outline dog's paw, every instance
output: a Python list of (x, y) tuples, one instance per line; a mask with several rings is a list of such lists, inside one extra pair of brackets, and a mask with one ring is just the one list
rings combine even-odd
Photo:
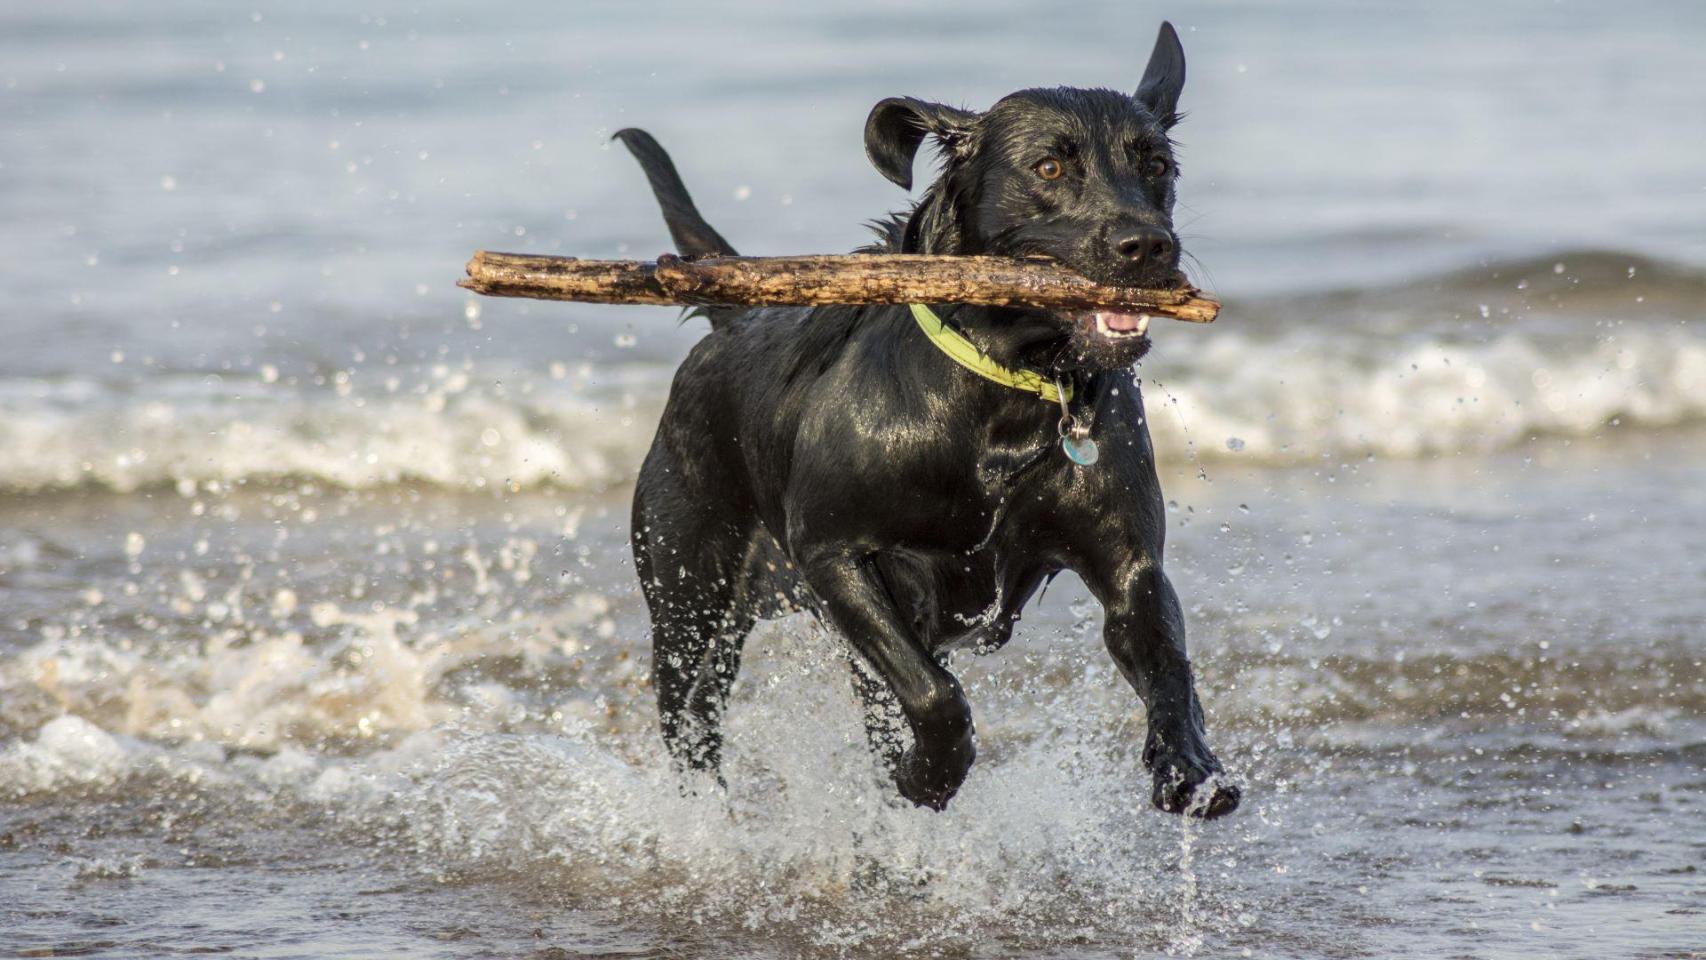
[(1225, 779), (1217, 762), (1195, 762), (1173, 759), (1157, 763), (1153, 770), (1152, 802), (1159, 810), (1200, 819), (1214, 819), (1233, 812), (1241, 801), (1241, 787)]
[(902, 797), (920, 807), (925, 807), (937, 811), (943, 811), (952, 797), (958, 788), (920, 782), (914, 778), (896, 775), (896, 784)]
[(894, 780), (902, 797), (916, 805), (938, 811), (943, 810), (962, 784), (971, 764), (970, 757), (962, 755), (971, 749), (968, 744), (964, 751), (943, 759), (935, 766), (922, 762), (913, 750), (908, 750), (894, 767)]

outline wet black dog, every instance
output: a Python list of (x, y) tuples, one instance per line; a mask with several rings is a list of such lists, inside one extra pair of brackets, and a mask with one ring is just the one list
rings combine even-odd
[[(887, 759), (902, 796), (941, 809), (965, 780), (976, 750), (970, 705), (944, 663), (949, 647), (998, 648), (1008, 640), (1027, 600), (1063, 568), (1079, 575), (1105, 609), (1105, 645), (1147, 707), (1146, 762), (1158, 808), (1213, 817), (1236, 808), (1239, 788), (1220, 780), (1193, 683), (1180, 604), (1162, 569), (1165, 511), (1133, 364), (1149, 349), (1145, 317), (1105, 312), (1073, 316), (1030, 310), (938, 305), (945, 323), (1010, 370), (1030, 370), (1070, 388), (1072, 415), (1100, 448), (1100, 462), (1080, 467), (1062, 452), (1059, 404), (969, 372), (937, 348), (907, 307), (711, 309), (712, 333), (696, 345), (676, 374), (662, 421), (638, 481), (633, 513), (634, 555), (653, 623), (654, 675), (664, 738), (680, 763), (715, 772), (720, 761), (720, 721), (746, 636), (756, 620), (805, 607), (833, 626), (851, 646), (873, 746)], [(1168, 135), (1185, 75), (1184, 51), (1165, 23), (1136, 93), (1063, 88), (1020, 91), (981, 114), (908, 98), (885, 99), (870, 113), (865, 132), (868, 157), (887, 178), (909, 189), (914, 156), (927, 134), (941, 147), (944, 171), (909, 212), (879, 225), (882, 241), (863, 251), (1050, 256), (1103, 283), (1151, 286), (1178, 284), (1178, 243), (1171, 221), (1177, 171)], [(680, 253), (735, 253), (701, 217), (663, 150), (642, 130), (617, 133), (645, 168)], [(891, 718), (897, 710), (912, 735), (907, 747)]]

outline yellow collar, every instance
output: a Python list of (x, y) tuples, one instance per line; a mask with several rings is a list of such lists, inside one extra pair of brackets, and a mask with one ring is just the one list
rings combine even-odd
[[(1038, 395), (1042, 400), (1058, 403), (1062, 401), (1061, 393), (1055, 384), (1034, 371), (1009, 369), (982, 352), (966, 337), (947, 326), (927, 305), (911, 304), (910, 309), (919, 327), (938, 349), (957, 364), (987, 379), (1005, 386)], [(1073, 388), (1068, 384), (1065, 397), (1068, 401), (1072, 398)]]

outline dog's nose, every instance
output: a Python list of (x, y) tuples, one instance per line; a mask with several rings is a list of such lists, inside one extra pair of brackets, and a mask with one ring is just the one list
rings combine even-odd
[(1154, 264), (1167, 262), (1174, 252), (1174, 241), (1170, 231), (1154, 226), (1143, 226), (1117, 239), (1114, 245), (1120, 255), (1134, 264)]

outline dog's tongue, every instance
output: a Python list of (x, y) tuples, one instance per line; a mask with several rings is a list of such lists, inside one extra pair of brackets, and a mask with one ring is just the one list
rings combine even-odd
[(1098, 323), (1109, 331), (1127, 333), (1141, 333), (1146, 331), (1150, 319), (1147, 314), (1103, 311), (1097, 314)]

